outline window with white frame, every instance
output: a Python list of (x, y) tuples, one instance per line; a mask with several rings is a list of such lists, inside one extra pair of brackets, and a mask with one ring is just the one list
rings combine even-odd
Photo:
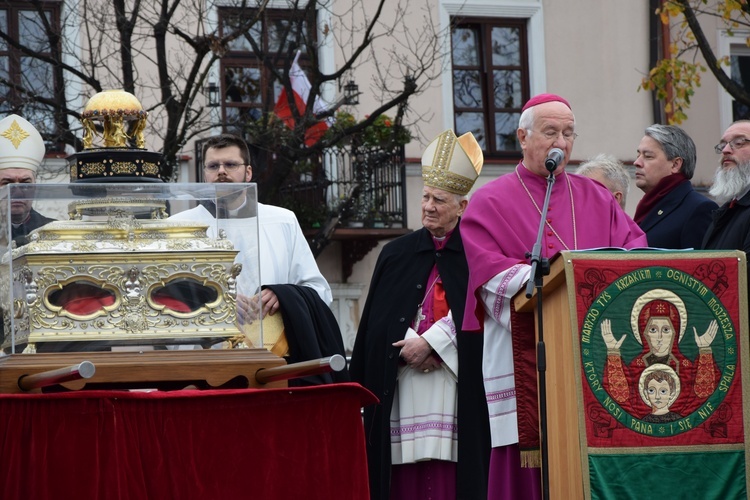
[[(717, 58), (729, 58), (730, 64), (722, 67), (729, 77), (750, 91), (750, 49), (746, 41), (750, 35), (749, 31), (735, 31), (730, 34), (724, 31), (718, 33)], [(719, 100), (720, 130), (724, 130), (734, 121), (738, 119), (750, 118), (750, 109), (734, 101), (727, 91), (718, 84)]]
[[(730, 50), (730, 75), (733, 81), (750, 91), (750, 47), (743, 43), (742, 45), (732, 44)], [(732, 99), (732, 121), (750, 118), (750, 107), (749, 107)]]

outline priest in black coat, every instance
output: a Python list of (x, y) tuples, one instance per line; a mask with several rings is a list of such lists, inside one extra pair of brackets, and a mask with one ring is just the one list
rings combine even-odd
[[(352, 355), (350, 375), (376, 395), (381, 403), (364, 408), (371, 499), (420, 498), (430, 490), (434, 498), (486, 498), (490, 445), (487, 410), (481, 369), (482, 334), (461, 332), (468, 281), (468, 270), (460, 230), (460, 217), (468, 202), (466, 197), (481, 169), (483, 159), (480, 147), (470, 133), (459, 138), (449, 129), (429, 145), (422, 159), (425, 186), (422, 199), (422, 228), (388, 243), (383, 249), (376, 264)], [(431, 404), (440, 406), (438, 411), (424, 410)]]

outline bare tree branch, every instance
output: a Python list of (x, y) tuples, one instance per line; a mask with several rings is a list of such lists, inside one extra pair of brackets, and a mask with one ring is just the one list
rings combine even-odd
[[(215, 127), (210, 109), (204, 106), (204, 88), (212, 71), (216, 70), (219, 62), (241, 39), (271, 78), (266, 87), (277, 82), (286, 89), (295, 126), (273, 141), (267, 139), (279, 130), (272, 99), (264, 98), (263, 116), (249, 124), (264, 143), (272, 143), (278, 159), (268, 188), (260, 191), (272, 195), (288, 176), (295, 162), (312, 158), (346, 138), (361, 133), (382, 114), (396, 112), (396, 123), (416, 123), (423, 117), (412, 115), (407, 103), (439, 77), (445, 63), (447, 36), (437, 27), (427, 1), (419, 8), (419, 0), (358, 0), (345, 4), (310, 0), (306, 3), (290, 0), (289, 15), (275, 27), (279, 50), (270, 51), (252, 36), (259, 23), (269, 21), (268, 0), (224, 2), (200, 0), (115, 0), (111, 3), (94, 0), (72, 0), (64, 2), (60, 29), (43, 15), (49, 3), (33, 0), (48, 51), (19, 41), (0, 31), (0, 39), (25, 56), (53, 68), (55, 89), (47, 95), (22, 82), (0, 79), (0, 94), (11, 89), (15, 95), (53, 110), (61, 142), (80, 148), (80, 133), (73, 124), (80, 118), (81, 102), (102, 89), (122, 88), (135, 94), (148, 106), (151, 142), (165, 154), (169, 168), (162, 174), (169, 177), (185, 144)], [(332, 83), (337, 86), (365, 65), (377, 68), (368, 86), (378, 104), (366, 114), (370, 116), (348, 127), (336, 127), (311, 147), (305, 146), (305, 131), (317, 122), (334, 117), (345, 103), (342, 97), (322, 112), (314, 109), (315, 101)], [(291, 97), (290, 65), (299, 48), (309, 63), (305, 68), (312, 86), (306, 108), (298, 109)], [(318, 59), (322, 44), (332, 44), (337, 63), (335, 71), (321, 70)], [(422, 26), (406, 26), (407, 13), (423, 9)], [(221, 9), (222, 26), (210, 24), (217, 18), (217, 9)], [(324, 27), (316, 24), (324, 13), (330, 21)]]
[[(708, 68), (717, 80), (720, 85), (735, 99), (750, 107), (750, 94), (741, 86), (734, 81), (724, 72), (719, 63), (697, 17), (695, 12), (692, 7), (689, 0), (676, 0), (683, 8), (683, 14), (688, 26), (692, 32), (695, 39), (695, 42), (706, 62)], [(747, 3), (743, 9), (746, 11)]]

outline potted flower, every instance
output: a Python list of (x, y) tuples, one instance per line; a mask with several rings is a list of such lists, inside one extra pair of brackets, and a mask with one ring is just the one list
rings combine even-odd
[[(348, 143), (355, 137), (355, 144), (373, 148), (381, 148), (386, 149), (391, 147), (404, 145), (410, 142), (413, 137), (407, 128), (401, 125), (397, 125), (388, 115), (381, 114), (369, 125), (361, 132), (353, 137), (349, 136), (342, 139), (342, 143)], [(335, 121), (326, 133), (329, 137), (335, 134), (355, 126), (358, 122), (354, 116), (349, 112), (339, 110), (335, 116)], [(366, 115), (366, 119), (370, 115)]]
[(404, 145), (411, 141), (412, 137), (410, 131), (401, 125), (396, 125), (388, 115), (381, 114), (364, 130), (362, 136), (363, 144), (378, 147), (384, 147), (400, 145)]

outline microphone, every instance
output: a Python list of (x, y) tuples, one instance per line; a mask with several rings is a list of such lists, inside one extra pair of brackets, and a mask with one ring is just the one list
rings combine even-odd
[(552, 174), (558, 166), (564, 159), (564, 153), (561, 149), (557, 148), (552, 148), (549, 152), (545, 161), (545, 166), (547, 170)]

